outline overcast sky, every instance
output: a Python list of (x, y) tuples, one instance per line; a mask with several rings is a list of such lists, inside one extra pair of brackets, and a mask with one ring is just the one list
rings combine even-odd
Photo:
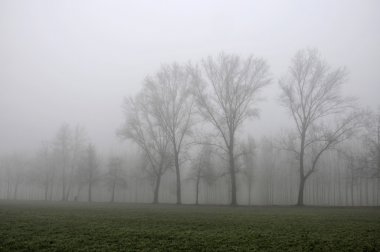
[(154, 73), (162, 63), (196, 61), (208, 55), (214, 55), (221, 51), (244, 55), (252, 54), (265, 58), (271, 68), (273, 82), (262, 95), (266, 99), (260, 103), (261, 118), (250, 122), (250, 132), (257, 137), (264, 134), (274, 134), (284, 127), (287, 116), (276, 100), (278, 96), (278, 78), (286, 72), (291, 58), (299, 48), (317, 47), (325, 59), (333, 66), (346, 66), (350, 74), (344, 90), (345, 94), (358, 96), (362, 105), (376, 108), (380, 103), (380, 1), (375, 0), (339, 1), (328, 0), (304, 1), (219, 1), (66, 1), (0, 0), (0, 153), (21, 150), (27, 151), (37, 147), (42, 141), (51, 139), (63, 121), (73, 125), (79, 124), (85, 127), (93, 142), (104, 150), (118, 148), (118, 140), (115, 136), (115, 131), (124, 121), (121, 108), (123, 97), (135, 94), (140, 89), (142, 81), (147, 74)]

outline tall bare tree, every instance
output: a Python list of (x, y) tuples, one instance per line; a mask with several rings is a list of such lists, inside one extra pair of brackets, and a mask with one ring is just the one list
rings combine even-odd
[(37, 153), (36, 160), (36, 166), (34, 179), (38, 184), (43, 186), (44, 192), (44, 200), (47, 201), (48, 199), (49, 194), (49, 190), (52, 190), (53, 184), (54, 169), (53, 164), (51, 149), (48, 143), (44, 142), (41, 146)]
[(214, 166), (212, 163), (212, 149), (210, 145), (203, 145), (199, 152), (195, 161), (193, 162), (191, 171), (188, 178), (189, 180), (193, 180), (195, 183), (195, 204), (198, 205), (199, 203), (199, 190), (201, 179), (205, 182), (209, 185), (210, 185), (216, 181), (217, 177), (214, 170)]
[(175, 64), (163, 66), (154, 76), (146, 78), (143, 91), (147, 97), (147, 104), (149, 108), (149, 112), (159, 125), (170, 141), (174, 160), (174, 164), (176, 175), (176, 190), (177, 204), (181, 204), (181, 172), (180, 167), (181, 159), (181, 155), (184, 150), (183, 145), (185, 137), (190, 134), (190, 129), (192, 125), (193, 101), (190, 89), (191, 80), (188, 72), (184, 67), (174, 63)]
[(123, 171), (123, 161), (120, 157), (116, 156), (112, 156), (109, 158), (108, 165), (108, 171), (106, 175), (106, 184), (107, 186), (111, 192), (111, 198), (110, 202), (114, 202), (115, 200), (115, 192), (117, 189), (117, 187), (124, 187), (124, 189), (127, 185), (126, 176), (124, 169)]
[(72, 145), (70, 156), (70, 170), (68, 174), (68, 187), (66, 191), (66, 199), (69, 199), (69, 196), (75, 183), (73, 182), (75, 181), (74, 177), (77, 170), (80, 162), (81, 160), (85, 155), (86, 143), (88, 140), (86, 134), (86, 132), (84, 128), (77, 125), (73, 131), (71, 142), (72, 140), (71, 147)]
[(251, 201), (252, 197), (251, 196), (253, 184), (255, 165), (256, 145), (253, 137), (248, 137), (247, 141), (244, 143), (242, 145), (243, 152), (242, 153), (243, 164), (242, 171), (243, 174), (246, 179), (247, 184), (248, 196), (248, 205), (251, 205)]
[[(296, 131), (288, 142), (287, 149), (294, 152), (299, 163), (299, 185), (297, 205), (302, 206), (304, 203), (304, 191), (305, 183), (308, 178), (316, 169), (319, 160), (323, 153), (334, 147), (339, 143), (347, 139), (358, 125), (358, 114), (354, 113), (348, 113), (353, 107), (353, 99), (341, 97), (340, 88), (346, 79), (346, 72), (344, 68), (331, 69), (321, 58), (317, 50), (313, 49), (298, 51), (290, 64), (289, 75), (280, 80), (280, 85), (282, 92), (281, 99), (281, 103), (290, 113), (293, 120), (296, 125)], [(326, 119), (334, 115), (340, 114), (340, 119), (333, 123), (334, 126), (327, 125)]]
[[(338, 157), (344, 160), (345, 164), (345, 169), (346, 173), (344, 178), (346, 182), (346, 205), (348, 205), (349, 200), (352, 207), (355, 203), (354, 196), (354, 189), (355, 185), (360, 186), (359, 182), (362, 177), (365, 170), (364, 166), (366, 162), (363, 153), (359, 150), (360, 148), (357, 143), (355, 144), (347, 144), (338, 150)], [(350, 200), (347, 199), (350, 198)]]
[(85, 154), (82, 160), (82, 162), (80, 172), (83, 177), (83, 181), (88, 185), (88, 202), (92, 202), (92, 192), (93, 186), (97, 179), (98, 164), (98, 160), (96, 150), (94, 145), (92, 144), (88, 144), (87, 148), (85, 150)]
[(149, 113), (149, 109), (148, 100), (145, 93), (141, 92), (135, 99), (131, 98), (125, 100), (124, 109), (126, 120), (125, 125), (118, 131), (118, 135), (123, 139), (130, 139), (136, 143), (142, 150), (147, 161), (147, 165), (143, 165), (144, 172), (153, 180), (153, 203), (158, 203), (159, 191), (162, 175), (170, 168), (172, 158), (169, 152), (170, 140), (157, 121), (158, 120)]
[[(26, 181), (26, 169), (28, 166), (29, 161), (23, 153), (15, 153), (10, 155), (3, 157), (1, 161), (1, 166), (5, 169), (7, 181), (7, 194), (6, 199), (18, 199), (18, 193), (20, 185)], [(13, 197), (12, 195), (13, 192)]]
[[(263, 137), (258, 145), (260, 146), (259, 153), (257, 153), (256, 157), (260, 156), (260, 161), (259, 166), (263, 173), (261, 173), (260, 181), (263, 181), (265, 185), (264, 191), (266, 204), (273, 205), (274, 201), (274, 192), (276, 176), (276, 160), (281, 160), (279, 152), (275, 147), (273, 140), (271, 138)], [(285, 171), (283, 168), (281, 172)]]
[(68, 124), (63, 124), (58, 131), (54, 142), (54, 149), (57, 160), (58, 164), (59, 162), (59, 167), (61, 171), (62, 194), (62, 201), (66, 201), (67, 199), (66, 195), (67, 187), (67, 170), (69, 166), (70, 162), (70, 158), (72, 145), (72, 133), (70, 128)]
[(192, 67), (191, 70), (194, 83), (194, 94), (198, 105), (198, 109), (203, 118), (213, 126), (217, 131), (222, 140), (221, 148), (224, 150), (228, 157), (229, 168), (228, 168), (231, 184), (231, 205), (237, 205), (236, 167), (235, 166), (235, 138), (238, 130), (248, 118), (257, 115), (257, 110), (254, 106), (257, 101), (257, 95), (260, 90), (270, 82), (267, 63), (262, 59), (252, 57), (254, 56), (243, 59), (238, 56), (221, 53), (216, 58), (210, 57), (202, 61), (201, 67)]
[(377, 205), (379, 201), (380, 189), (380, 108), (379, 106), (377, 113), (369, 112), (364, 135), (364, 141), (363, 141), (366, 151), (364, 158), (366, 166), (366, 170), (368, 177), (372, 179), (373, 183), (376, 188), (374, 188)]
[(372, 177), (376, 178), (380, 178), (380, 107), (377, 113), (370, 112), (369, 116), (369, 120), (366, 124), (366, 131), (364, 137), (364, 143), (368, 149), (368, 163), (370, 172)]

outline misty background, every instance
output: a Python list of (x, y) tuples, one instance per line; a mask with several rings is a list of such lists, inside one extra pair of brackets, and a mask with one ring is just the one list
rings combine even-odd
[[(378, 113), (380, 88), (380, 3), (374, 0), (360, 1), (131, 1), (9, 1), (0, 1), (0, 159), (0, 198), (41, 199), (45, 189), (45, 199), (57, 199), (70, 200), (87, 200), (87, 192), (94, 195), (93, 200), (109, 200), (111, 190), (118, 184), (114, 201), (152, 202), (152, 181), (148, 180), (138, 146), (129, 139), (123, 141), (116, 135), (126, 120), (123, 110), (124, 98), (135, 97), (142, 89), (145, 78), (158, 72), (162, 65), (176, 62), (180, 64), (197, 63), (208, 56), (215, 56), (223, 52), (227, 55), (239, 55), (244, 58), (252, 54), (265, 60), (269, 67), (270, 84), (260, 92), (260, 102), (254, 105), (259, 109), (260, 116), (244, 122), (239, 141), (253, 138), (254, 160), (252, 164), (254, 175), (247, 184), (245, 174), (238, 174), (238, 203), (261, 204), (292, 204), (296, 200), (298, 183), (297, 166), (294, 157), (275, 148), (274, 144), (288, 129), (294, 129), (294, 123), (285, 108), (280, 105), (279, 79), (287, 74), (293, 58), (299, 49), (317, 48), (321, 56), (333, 69), (344, 66), (348, 73), (342, 88), (342, 96), (357, 97), (360, 107)], [(313, 175), (305, 189), (306, 203), (343, 205), (352, 204), (379, 205), (380, 179), (361, 174), (352, 168), (357, 163), (349, 161), (356, 153), (349, 153), (343, 157), (331, 151), (325, 154), (321, 163), (324, 170)], [(211, 162), (218, 172), (209, 174), (200, 184), (200, 203), (227, 204), (230, 200), (229, 178), (222, 171), (227, 167), (222, 158), (213, 157)], [(194, 202), (194, 177), (191, 178), (193, 166), (199, 161), (203, 150), (199, 147), (185, 152), (193, 160), (181, 166), (183, 203)], [(174, 202), (176, 190), (174, 171), (170, 170), (163, 175), (159, 197), (161, 202)], [(70, 166), (64, 150), (64, 134), (71, 134), (74, 147), (75, 135), (93, 144), (83, 149), (84, 166), (74, 148), (70, 149)], [(347, 144), (360, 149), (362, 141), (355, 139)], [(247, 197), (247, 185), (255, 195)], [(47, 175), (45, 183), (37, 178)], [(98, 173), (90, 169), (85, 167), (97, 167)], [(119, 174), (120, 166), (125, 170)], [(117, 155), (121, 160), (113, 159)]]
[(325, 1), (134, 1), (0, 1), (0, 154), (16, 151), (31, 151), (53, 136), (63, 122), (82, 125), (94, 143), (104, 152), (124, 146), (115, 135), (116, 130), (124, 120), (121, 108), (123, 98), (133, 95), (138, 91), (145, 76), (155, 72), (163, 63), (197, 61), (204, 57), (217, 54), (221, 51), (243, 55), (253, 54), (268, 61), (273, 81), (270, 86), (263, 90), (262, 96), (265, 100), (259, 104), (260, 118), (249, 122), (248, 132), (256, 137), (275, 134), (283, 127), (287, 126), (288, 117), (277, 101), (279, 93), (278, 78), (286, 73), (291, 58), (298, 49), (316, 46), (331, 66), (346, 66), (349, 72), (348, 80), (343, 89), (344, 94), (357, 96), (363, 106), (377, 108), (380, 90), (380, 3), (374, 0), (358, 1)]

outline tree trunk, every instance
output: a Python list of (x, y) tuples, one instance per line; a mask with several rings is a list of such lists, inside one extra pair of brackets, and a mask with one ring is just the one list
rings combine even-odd
[(371, 202), (370, 202), (372, 206), (374, 206), (376, 201), (376, 178), (375, 178), (371, 180), (372, 182), (371, 186), (372, 184), (371, 197), (372, 195), (371, 199), (372, 198)]
[(200, 176), (198, 176), (196, 182), (196, 200), (195, 204), (198, 205), (199, 203), (199, 188)]
[(348, 180), (346, 177), (345, 184), (345, 191), (344, 189), (345, 193), (345, 206), (348, 206), (349, 202), (348, 197), (349, 186), (348, 185)]
[(49, 200), (52, 201), (53, 199), (54, 182), (55, 174), (55, 169), (53, 169), (52, 172), (51, 176), (49, 178), (50, 189), (49, 192)]
[(354, 182), (353, 175), (350, 176), (352, 176), (351, 179), (351, 191), (350, 189), (351, 193), (351, 206), (354, 206)]
[(161, 174), (157, 175), (154, 191), (154, 195), (153, 204), (157, 204), (159, 201), (158, 202), (159, 194), (159, 190), (161, 179)]
[(341, 197), (342, 199), (341, 188), (341, 182), (340, 167), (341, 167), (339, 164), (337, 172), (338, 172), (338, 173), (337, 177), (338, 175), (338, 205), (342, 205), (342, 201)]
[(66, 193), (65, 195), (66, 188), (65, 173), (65, 164), (62, 170), (62, 201), (65, 201), (66, 199)]
[(369, 204), (369, 182), (368, 178), (365, 178), (365, 205), (368, 206)]
[(114, 198), (115, 192), (116, 183), (117, 182), (113, 181), (112, 191), (111, 200), (112, 204), (114, 202)]
[(229, 162), (230, 170), (229, 168), (230, 173), (231, 183), (231, 201), (230, 205), (233, 206), (237, 206), (236, 187), (235, 167), (233, 149), (233, 145), (231, 145), (229, 149)]
[(181, 198), (181, 186), (180, 171), (179, 158), (179, 154), (177, 150), (175, 150), (175, 161), (176, 179), (176, 192), (177, 200), (176, 204), (180, 205), (181, 203), (182, 205)]
[(88, 202), (91, 202), (92, 200), (92, 182), (90, 179), (89, 184), (88, 190), (89, 188), (88, 195)]
[(11, 196), (11, 185), (9, 176), (8, 175), (7, 184), (7, 200), (9, 200)]
[(318, 184), (319, 180), (317, 176), (315, 179), (315, 183), (316, 193), (315, 205), (318, 205), (320, 201), (320, 195), (319, 190), (320, 192), (319, 187), (319, 182)]
[(71, 190), (73, 182), (72, 183), (74, 171), (74, 165), (72, 165), (69, 173), (69, 178), (68, 185), (65, 198), (66, 198), (67, 201), (69, 198), (69, 197)]
[(17, 199), (18, 185), (19, 184), (17, 180), (16, 182), (14, 192), (14, 197), (12, 197), (16, 200)]
[(359, 205), (362, 206), (363, 206), (362, 199), (363, 201), (362, 196), (362, 178), (359, 178)]
[(251, 203), (251, 197), (252, 185), (250, 180), (248, 183), (248, 204), (250, 207)]
[(380, 187), (380, 178), (377, 179), (377, 183), (376, 188), (377, 186), (376, 195), (376, 206), (379, 206)]
[(304, 191), (305, 179), (304, 177), (300, 177), (299, 190), (298, 195), (297, 206), (302, 206), (304, 205), (303, 198)]
[(65, 201), (66, 200), (65, 196), (65, 192), (66, 188), (65, 185), (65, 181), (66, 180), (62, 179), (62, 185), (63, 183), (62, 188), (62, 201)]
[(52, 201), (53, 199), (53, 185), (50, 189), (49, 196), (49, 200)]
[(305, 130), (304, 130), (301, 136), (300, 156), (300, 161), (299, 174), (300, 178), (299, 185), (299, 191), (298, 195), (297, 206), (303, 206), (304, 204), (303, 200), (304, 188), (305, 181), (304, 170), (304, 160), (305, 142), (305, 134), (306, 134)]
[(315, 205), (316, 205), (316, 190), (317, 192), (316, 185), (316, 179), (313, 179), (312, 182), (312, 188), (313, 186), (312, 193), (312, 204)]
[(45, 183), (44, 194), (44, 200), (47, 201), (48, 199), (48, 192), (49, 186), (48, 188), (49, 183), (48, 185), (48, 179)]
[(134, 198), (134, 202), (137, 203), (138, 201), (138, 180), (139, 179), (135, 178), (135, 187)]

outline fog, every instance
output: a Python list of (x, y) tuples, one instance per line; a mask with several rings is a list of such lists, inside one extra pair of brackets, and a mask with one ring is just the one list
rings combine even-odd
[[(280, 100), (282, 92), (278, 81), (288, 75), (292, 60), (298, 51), (316, 48), (322, 60), (334, 69), (345, 66), (346, 72), (340, 94), (345, 97), (357, 97), (357, 108), (369, 114), (365, 121), (378, 117), (380, 86), (380, 2), (375, 0), (357, 1), (137, 1), (17, 1), (6, 0), (0, 2), (0, 155), (3, 161), (0, 182), (0, 198), (44, 199), (44, 190), (26, 175), (22, 182), (7, 173), (8, 168), (21, 166), (11, 162), (25, 159), (22, 170), (36, 171), (43, 166), (37, 157), (43, 144), (54, 145), (63, 125), (67, 124), (73, 137), (77, 126), (84, 128), (86, 138), (96, 149), (99, 174), (107, 172), (110, 156), (120, 156), (125, 168), (125, 179), (115, 201), (149, 202), (153, 200), (151, 183), (144, 172), (144, 152), (131, 136), (121, 137), (117, 133), (128, 119), (123, 109), (124, 99), (141, 93), (147, 76), (154, 77), (163, 64), (200, 65), (203, 59), (220, 55), (237, 55), (244, 59), (252, 55), (264, 59), (268, 67), (268, 84), (257, 94), (255, 106), (259, 111), (259, 117), (247, 118), (240, 129), (236, 142), (245, 143), (250, 135), (256, 144), (252, 194), (253, 204), (293, 204), (297, 202), (298, 160), (278, 145), (295, 126), (293, 119)], [(364, 175), (355, 175), (355, 202), (350, 198), (348, 181), (335, 186), (339, 179), (346, 181), (349, 171), (346, 159), (342, 157), (342, 149), (349, 150), (361, 160), (371, 152), (357, 146), (365, 146), (373, 125), (369, 123), (336, 146), (341, 152), (327, 151), (319, 163), (324, 168), (313, 172), (306, 188), (306, 203), (343, 205), (358, 204), (379, 205), (379, 173), (366, 170)], [(230, 204), (231, 199), (228, 176), (223, 173), (228, 165), (218, 153), (214, 158), (217, 179), (211, 183), (203, 181), (200, 188), (200, 203)], [(181, 162), (183, 203), (194, 203), (194, 186), (189, 174), (201, 147), (192, 145), (186, 152), (186, 161)], [(159, 202), (176, 202), (176, 174), (173, 164), (167, 164), (169, 171), (162, 176)], [(63, 190), (70, 200), (87, 200), (86, 189), (80, 189), (85, 182), (74, 181), (73, 177), (81, 177), (72, 173), (64, 184), (75, 187), (70, 193)], [(110, 193), (104, 181), (95, 184), (92, 200), (108, 202)], [(245, 176), (240, 173), (238, 180), (238, 204), (248, 204)], [(217, 135), (217, 130), (203, 118), (193, 131)], [(50, 199), (61, 199), (61, 185), (49, 186)], [(54, 160), (55, 178), (59, 182), (60, 161)], [(278, 184), (276, 190), (267, 185)], [(83, 147), (89, 153), (91, 148)]]

